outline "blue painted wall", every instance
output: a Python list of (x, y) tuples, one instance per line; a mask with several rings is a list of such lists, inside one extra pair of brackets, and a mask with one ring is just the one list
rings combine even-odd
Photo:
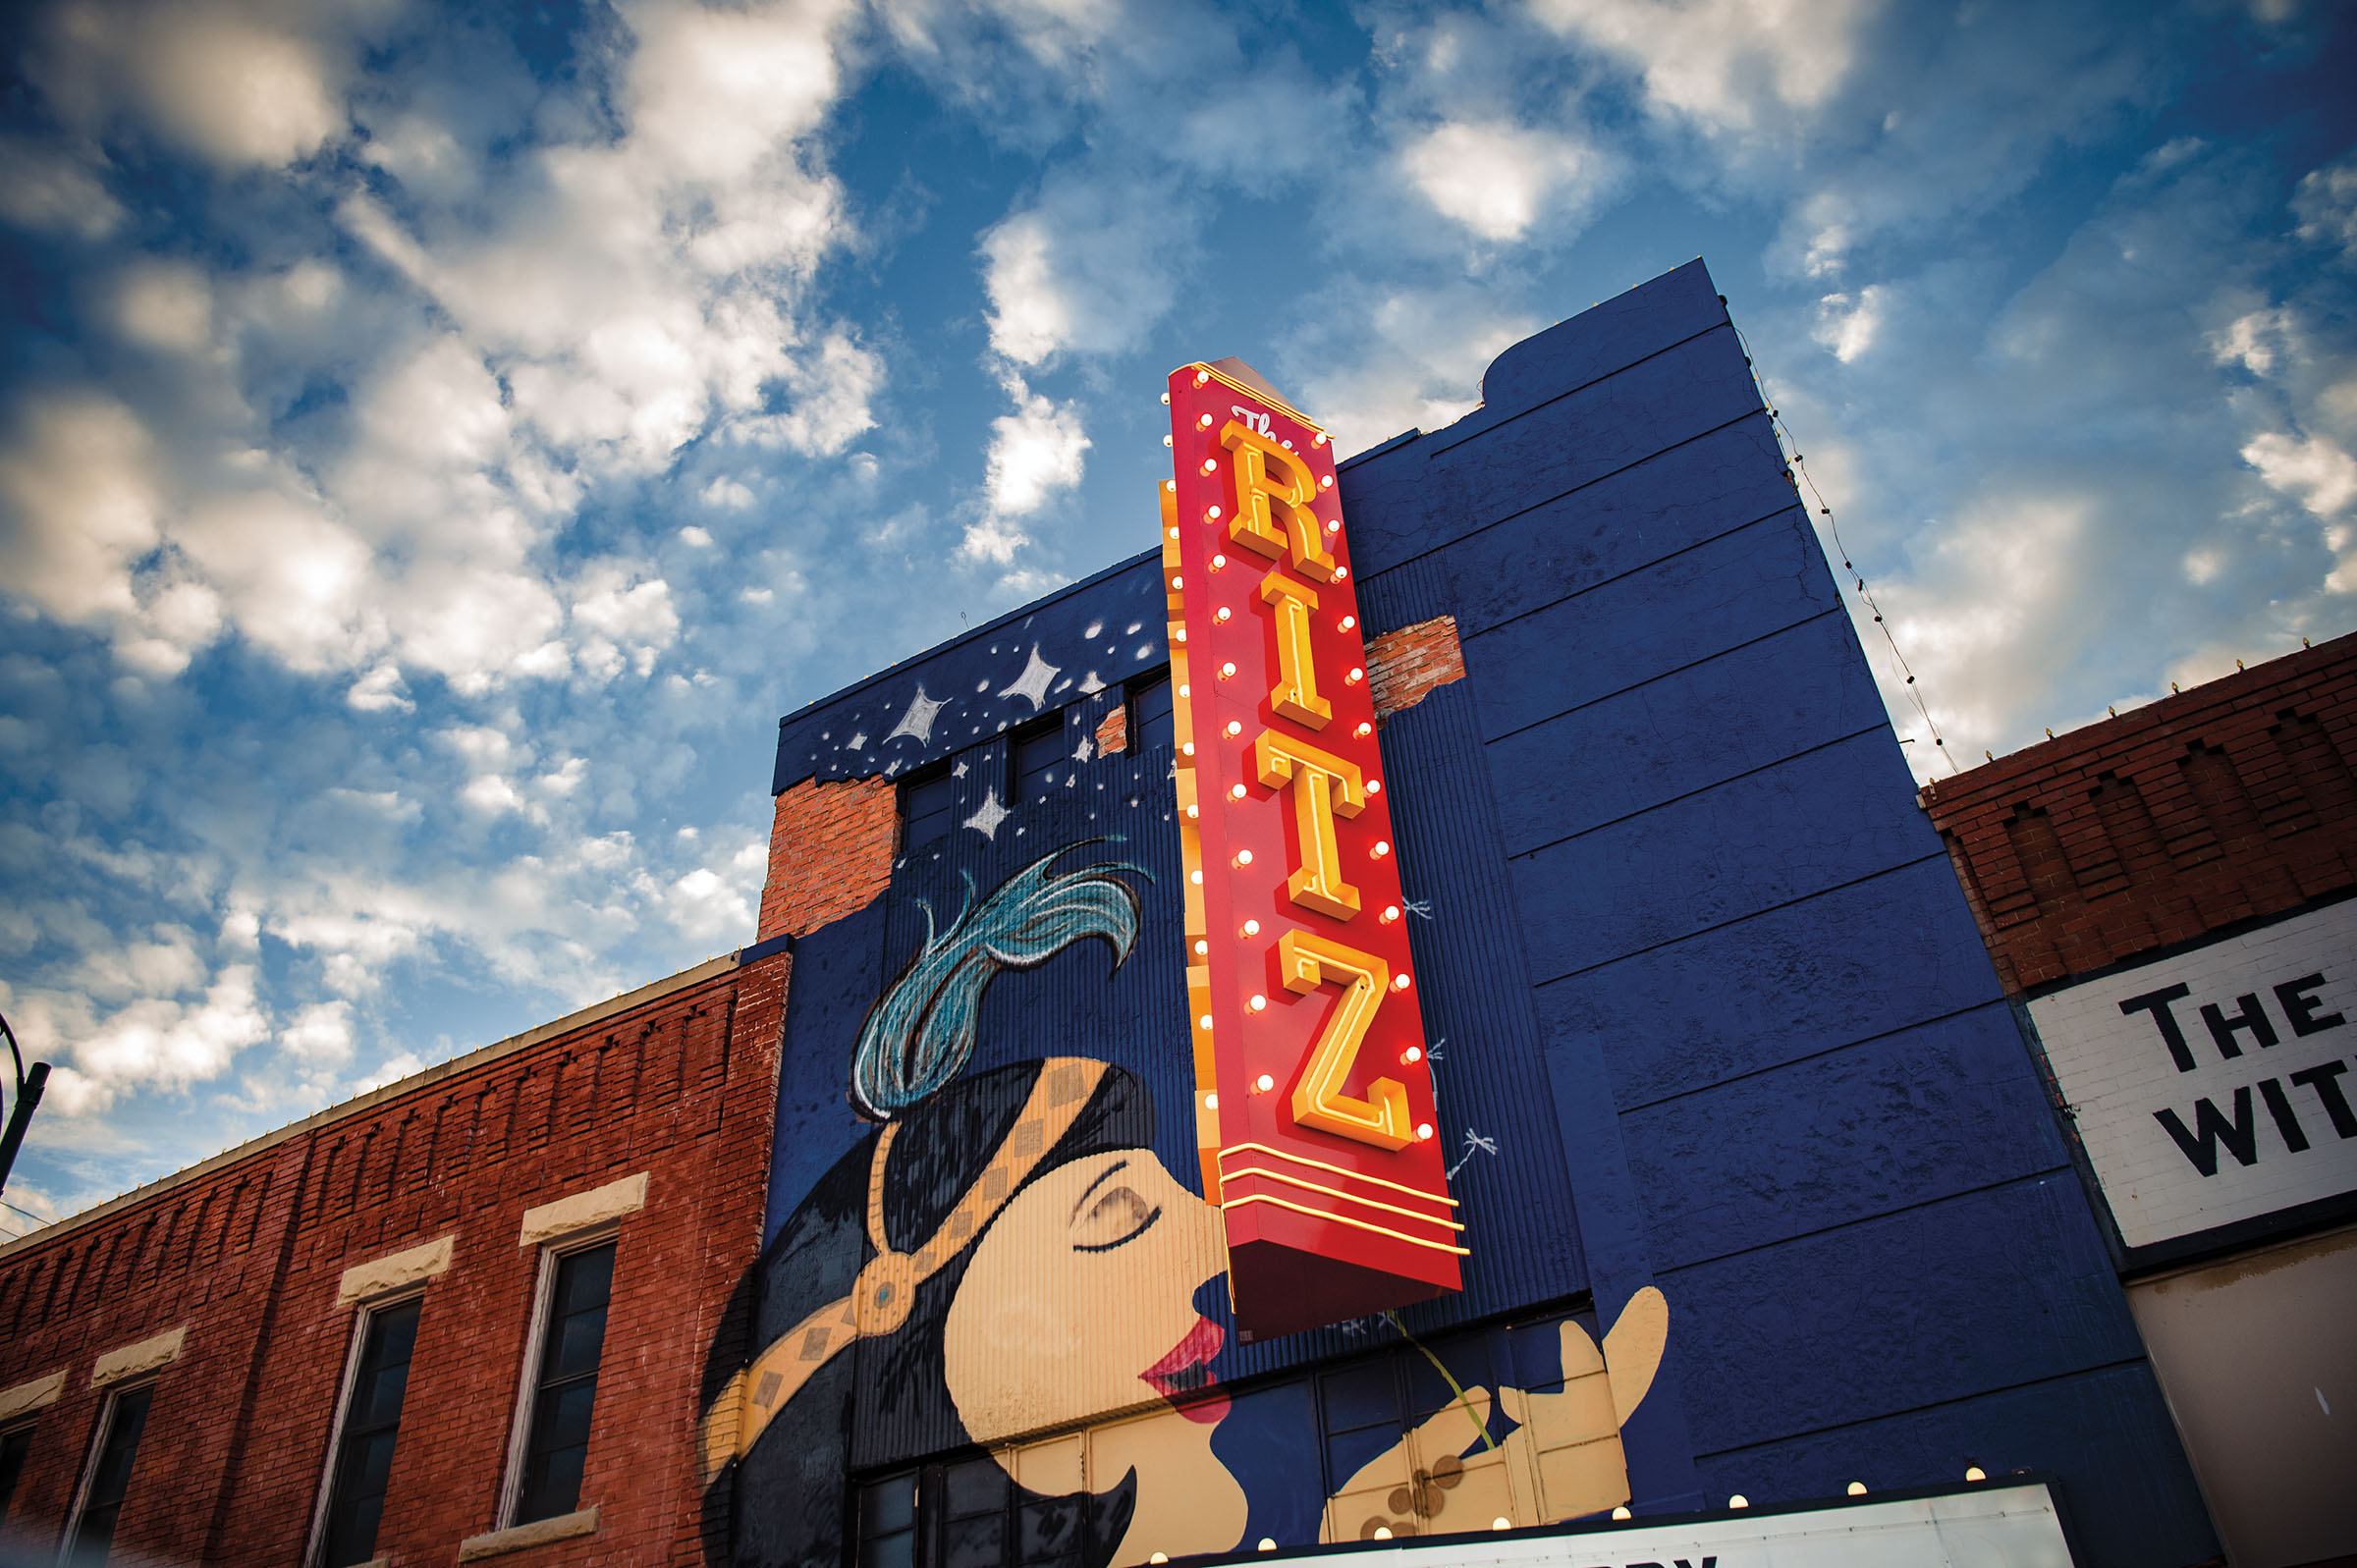
[[(2055, 1471), (2089, 1564), (2194, 1564), (2217, 1550), (2102, 1244), (1941, 844), (1924, 819), (1836, 587), (1790, 484), (1724, 306), (1698, 261), (1507, 350), (1488, 372), (1484, 406), (1447, 430), (1398, 440), (1345, 465), (1340, 479), (1369, 633), (1453, 615), (1468, 672), (1383, 728), (1405, 888), (1433, 916), (1410, 922), (1448, 1139), (1482, 1136), (1457, 1177), (1472, 1252), (1464, 1293), (1407, 1314), (1413, 1331), (1454, 1345), (1463, 1326), (1573, 1307), (1605, 1325), (1646, 1284), (1671, 1302), (1668, 1361), (1624, 1437), (1639, 1511), (1836, 1495), (1853, 1479), (1878, 1489), (1954, 1483), (1968, 1466)], [(797, 943), (771, 1192), (773, 1234), (866, 1131), (844, 1101), (850, 1047), (868, 1007), (936, 923), (1054, 846), (1135, 865), (1142, 935), (1118, 972), (1095, 944), (992, 985), (973, 1069), (1056, 1053), (1102, 1056), (1137, 1074), (1157, 1101), (1156, 1154), (1194, 1186), (1169, 751), (1100, 759), (1085, 742), (1128, 679), (1165, 663), (1159, 570), (1140, 556), (784, 721), (775, 784), (900, 774), (954, 758), (961, 821), (1007, 789), (1006, 730), (1061, 710), (1072, 755), (1058, 798), (904, 856), (884, 898)], [(921, 1454), (958, 1434), (864, 1411), (849, 1401), (835, 1457), (754, 1455), (739, 1530), (748, 1561), (822, 1556), (835, 1525), (808, 1522), (850, 1471)], [(1232, 1448), (1258, 1432), (1285, 1450), (1309, 1404), (1294, 1371), (1367, 1351), (1363, 1327), (1226, 1349), (1215, 1374), (1262, 1385), (1230, 1416)], [(1294, 1540), (1303, 1524), (1256, 1493), (1253, 1523)], [(799, 1313), (765, 1299), (756, 1335), (782, 1334)], [(918, 692), (944, 705), (921, 736), (906, 724)], [(1016, 687), (1035, 659), (1056, 673), (1028, 694)]]

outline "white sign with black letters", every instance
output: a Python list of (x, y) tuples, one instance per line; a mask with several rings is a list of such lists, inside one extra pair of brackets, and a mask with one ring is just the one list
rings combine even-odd
[(2031, 1017), (2126, 1246), (2150, 1245), (2357, 1190), (2357, 900), (2347, 900), (2170, 957), (2074, 986), (2029, 1002)]

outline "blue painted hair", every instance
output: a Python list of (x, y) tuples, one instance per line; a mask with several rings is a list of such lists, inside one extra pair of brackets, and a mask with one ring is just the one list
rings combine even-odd
[(1049, 863), (1075, 845), (1067, 845), (1029, 864), (975, 905), (972, 877), (965, 875), (966, 906), (947, 930), (935, 935), (931, 905), (922, 902), (928, 932), (922, 948), (868, 1013), (852, 1057), (851, 1097), (862, 1113), (886, 1121), (927, 1098), (958, 1075), (973, 1053), (981, 997), (1000, 970), (1034, 968), (1074, 943), (1097, 938), (1112, 946), (1116, 970), (1127, 958), (1140, 925), (1136, 892), (1110, 873), (1124, 870), (1148, 876), (1141, 867), (1114, 861), (1052, 874)]

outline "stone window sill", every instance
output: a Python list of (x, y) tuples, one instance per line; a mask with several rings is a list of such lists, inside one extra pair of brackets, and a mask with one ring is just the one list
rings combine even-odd
[(471, 1537), (462, 1541), (459, 1552), (460, 1562), (470, 1562), (549, 1542), (594, 1534), (598, 1528), (599, 1510), (594, 1506), (572, 1513)]

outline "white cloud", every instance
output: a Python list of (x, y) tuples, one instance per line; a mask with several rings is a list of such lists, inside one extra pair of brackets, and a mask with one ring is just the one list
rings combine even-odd
[(1002, 219), (981, 237), (992, 349), (1019, 367), (1038, 367), (1066, 353), (1108, 354), (1136, 349), (1175, 302), (1178, 268), (1187, 251), (1182, 206), (1172, 189), (1110, 172), (1094, 179), (1070, 175), (1052, 179), (1032, 204)]
[(0, 219), (29, 232), (73, 238), (89, 244), (106, 239), (117, 231), (125, 217), (124, 210), (92, 170), (61, 149), (20, 136), (0, 136)]
[(1818, 302), (1817, 323), (1812, 336), (1845, 365), (1871, 351), (1881, 327), (1889, 292), (1880, 284), (1862, 288), (1854, 294), (1836, 293), (1824, 296)]
[(158, 500), (150, 467), (153, 446), (144, 424), (124, 404), (98, 393), (43, 391), (20, 403), (0, 454), (0, 584), (58, 621), (82, 624), (129, 621), (138, 612), (130, 567), (159, 542)]
[(1856, 64), (1864, 26), (1881, 8), (1878, 0), (1532, 0), (1531, 14), (1547, 27), (1626, 60), (1639, 74), (1651, 104), (1715, 132), (1743, 132), (1784, 122), (1827, 103)]
[(967, 529), (959, 551), (960, 558), (1007, 564), (1029, 538), (1015, 522), (1040, 511), (1052, 497), (1076, 487), (1083, 474), (1085, 456), (1091, 445), (1075, 403), (1059, 403), (1029, 390), (1019, 378), (1010, 376), (1006, 388), (1015, 404), (1015, 411), (993, 420), (984, 490), (984, 514)]
[(1608, 162), (1599, 150), (1577, 138), (1508, 124), (1456, 122), (1440, 126), (1409, 142), (1401, 152), (1401, 164), (1412, 182), (1434, 208), (1484, 241), (1516, 242), (1541, 220), (1571, 221), (1585, 215), (1608, 181)]
[(2316, 435), (2299, 440), (2277, 431), (2259, 434), (2241, 449), (2241, 455), (2274, 489), (2292, 496), (2319, 518), (2329, 518), (2343, 511), (2357, 495), (2357, 460), (2333, 443)]
[(2292, 205), (2301, 222), (2299, 231), (2303, 238), (2339, 246), (2344, 257), (2357, 259), (2357, 153), (2352, 153), (2304, 175), (2295, 190)]

